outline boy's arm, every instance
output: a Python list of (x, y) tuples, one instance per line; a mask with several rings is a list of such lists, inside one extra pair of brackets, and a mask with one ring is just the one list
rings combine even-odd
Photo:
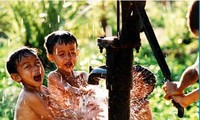
[(172, 99), (176, 101), (178, 103), (183, 107), (185, 108), (191, 104), (192, 103), (197, 101), (199, 97), (199, 93), (198, 95), (199, 89), (197, 89), (185, 95), (182, 95), (172, 96)]
[(187, 68), (186, 69), (183, 73), (181, 77), (180, 81), (177, 87), (178, 87), (178, 91), (182, 91), (189, 86), (195, 83), (198, 79), (198, 62), (199, 64), (198, 60), (199, 62), (198, 58), (199, 58), (198, 56), (195, 62), (192, 66), (190, 66)]
[(198, 66), (198, 57), (196, 61), (192, 66), (189, 66), (188, 69), (187, 67), (183, 73), (179, 82), (166, 82), (163, 88), (165, 90), (166, 94), (164, 97), (164, 98), (169, 99), (170, 96), (174, 95), (183, 94), (184, 89), (193, 84), (198, 80), (198, 70), (197, 72)]

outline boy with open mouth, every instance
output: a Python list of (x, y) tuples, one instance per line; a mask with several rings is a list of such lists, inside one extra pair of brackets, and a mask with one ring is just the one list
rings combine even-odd
[(44, 76), (44, 69), (42, 64), (40, 60), (37, 55), (37, 53), (34, 49), (25, 47), (22, 47), (11, 54), (7, 62), (6, 61), (6, 66), (8, 73), (9, 73), (11, 78), (15, 81), (22, 84), (22, 89), (18, 98), (17, 103), (15, 109), (15, 114), (14, 119), (17, 120), (41, 120), (39, 119), (47, 120), (51, 120), (53, 119), (53, 115), (45, 103), (45, 96), (47, 96), (48, 91), (46, 87), (42, 85)]
[(76, 39), (74, 35), (67, 31), (59, 31), (59, 30), (51, 33), (45, 37), (45, 43), (44, 45), (46, 49), (47, 53), (47, 58), (48, 58), (50, 62), (54, 63), (56, 66), (56, 70), (50, 72), (48, 76), (48, 87), (55, 97), (54, 97), (59, 105), (63, 107), (63, 109), (65, 109), (71, 111), (77, 111), (78, 114), (71, 116), (67, 113), (66, 118), (73, 119), (88, 119), (86, 120), (95, 119), (99, 118), (99, 113), (103, 111), (102, 110), (99, 106), (97, 97), (95, 97), (95, 91), (89, 87), (88, 87), (87, 83), (88, 77), (87, 73), (83, 71), (75, 71), (74, 69), (77, 62), (77, 58), (79, 53), (78, 44)]

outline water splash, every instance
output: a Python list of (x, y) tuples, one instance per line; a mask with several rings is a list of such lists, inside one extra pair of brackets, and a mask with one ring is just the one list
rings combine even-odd
[[(48, 100), (52, 102), (51, 103), (50, 105), (53, 112), (55, 116), (59, 118), (59, 117), (63, 116), (66, 118), (77, 120), (82, 119), (86, 120), (90, 119), (101, 120), (108, 120), (104, 118), (108, 118), (105, 116), (108, 115), (106, 111), (108, 110), (107, 108), (107, 104), (105, 93), (106, 92), (100, 92), (99, 88), (97, 86), (93, 86), (89, 85), (85, 87), (85, 86), (80, 85), (79, 89), (68, 84), (65, 94), (61, 94), (63, 93), (59, 91), (56, 91), (56, 94), (54, 94), (50, 95), (51, 100)], [(82, 78), (80, 77), (76, 77), (77, 80), (75, 81), (83, 81), (81, 80)], [(58, 111), (62, 111), (60, 112), (58, 114)], [(52, 91), (55, 92), (55, 91), (56, 90)], [(104, 96), (105, 96), (105, 97), (101, 97)]]
[(64, 77), (60, 76), (61, 84), (63, 82), (63, 78)]
[(51, 28), (51, 23), (49, 23), (49, 28)]
[[(66, 118), (77, 120), (82, 119), (89, 119), (108, 120), (108, 93), (107, 89), (103, 89), (99, 84), (98, 88), (96, 85), (91, 85), (83, 86), (82, 84), (78, 84), (81, 86), (79, 88), (73, 87), (69, 85), (69, 86), (64, 95), (63, 96), (61, 92), (56, 94), (60, 94), (60, 98), (56, 95), (51, 95), (52, 97), (50, 98), (59, 100), (59, 102), (57, 101), (51, 102), (51, 106), (56, 112), (53, 113), (58, 117), (63, 116)], [(133, 68), (133, 88), (130, 93), (130, 119), (133, 120), (152, 120), (152, 115), (148, 100), (147, 99), (148, 95), (152, 92), (155, 84), (155, 78), (148, 69), (141, 67), (140, 68), (136, 67), (137, 68)], [(82, 81), (82, 78), (75, 75), (76, 82), (77, 81)]]
[(39, 72), (41, 75), (42, 71), (42, 68), (40, 66), (39, 68)]
[(148, 95), (152, 92), (155, 85), (155, 77), (152, 73), (152, 72), (145, 68), (141, 66), (138, 65), (133, 67), (133, 80), (132, 89), (130, 92), (130, 111), (130, 119), (133, 120), (152, 120), (152, 115), (150, 107), (149, 102), (147, 99)]
[(87, 94), (83, 94), (81, 98), (80, 105), (80, 110), (85, 113), (92, 112), (88, 109), (88, 105), (92, 105), (91, 104), (96, 108), (97, 112), (99, 108), (100, 111), (102, 111), (96, 114), (89, 114), (89, 118), (92, 118), (96, 120), (96, 119), (99, 120), (107, 120), (108, 118), (108, 105), (107, 107), (108, 103), (107, 98), (108, 94), (105, 94), (109, 92), (105, 89), (101, 89), (100, 86), (98, 87), (94, 85), (89, 85), (87, 86), (88, 92)]

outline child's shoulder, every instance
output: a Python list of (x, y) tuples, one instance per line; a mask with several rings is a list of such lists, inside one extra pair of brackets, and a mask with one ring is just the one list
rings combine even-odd
[(48, 75), (48, 77), (50, 77), (58, 75), (59, 74), (55, 71), (50, 71)]
[(61, 75), (57, 72), (55, 71), (51, 71), (48, 75), (48, 80), (51, 80), (60, 79)]
[[(24, 119), (28, 119), (27, 118), (31, 119), (33, 118), (32, 114), (33, 116), (33, 111), (31, 106), (34, 105), (35, 105), (36, 97), (34, 93), (29, 91), (23, 90), (22, 90), (19, 96), (17, 102), (15, 110), (16, 109), (15, 113), (16, 111), (15, 115), (15, 119), (19, 119), (22, 115)], [(28, 113), (30, 114), (27, 114)]]
[(39, 95), (38, 97), (37, 92), (23, 89), (20, 94), (18, 100), (19, 98), (19, 102), (21, 102), (25, 101), (27, 105), (28, 104), (30, 103), (30, 105), (39, 99)]

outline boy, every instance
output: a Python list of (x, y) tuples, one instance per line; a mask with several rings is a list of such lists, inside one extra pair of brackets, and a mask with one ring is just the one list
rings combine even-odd
[(9, 73), (11, 78), (15, 81), (22, 84), (22, 89), (18, 98), (15, 110), (15, 114), (14, 119), (17, 120), (52, 120), (53, 116), (49, 109), (48, 108), (44, 103), (44, 97), (47, 92), (47, 89), (42, 85), (44, 76), (44, 69), (42, 64), (40, 60), (37, 55), (36, 51), (33, 49), (25, 47), (22, 47), (11, 54), (11, 55), (6, 63), (6, 67), (8, 72)]
[(87, 118), (91, 116), (90, 120), (91, 119), (97, 116), (101, 110), (99, 109), (99, 105), (96, 103), (98, 102), (93, 99), (95, 93), (91, 90), (86, 90), (87, 84), (88, 74), (87, 76), (86, 72), (80, 71), (74, 71), (74, 68), (77, 62), (77, 57), (79, 53), (77, 41), (76, 39), (70, 32), (66, 31), (55, 31), (45, 37), (45, 43), (44, 45), (46, 49), (47, 53), (47, 57), (51, 62), (55, 64), (57, 68), (56, 70), (49, 73), (48, 78), (48, 87), (51, 92), (52, 92), (60, 106), (67, 109), (72, 110), (79, 110), (83, 112), (85, 111), (89, 112), (88, 107), (91, 106), (96, 109), (92, 111), (90, 111), (90, 114), (81, 115), (81, 117), (87, 117), (84, 115), (88, 115)]
[[(199, 56), (198, 56), (195, 63), (192, 65), (186, 68), (184, 72), (182, 74), (181, 78), (179, 82), (166, 82), (163, 88), (166, 94), (164, 97), (166, 99), (173, 99), (183, 107), (185, 108), (191, 104), (199, 99), (199, 89), (196, 89), (191, 92), (187, 94), (183, 94), (185, 89), (189, 86), (197, 82), (198, 80), (199, 75), (198, 74), (199, 70), (198, 65), (199, 67)], [(189, 9), (187, 15), (187, 24), (189, 28), (189, 29), (197, 38), (199, 35), (199, 1), (193, 0), (191, 6), (190, 4)]]

